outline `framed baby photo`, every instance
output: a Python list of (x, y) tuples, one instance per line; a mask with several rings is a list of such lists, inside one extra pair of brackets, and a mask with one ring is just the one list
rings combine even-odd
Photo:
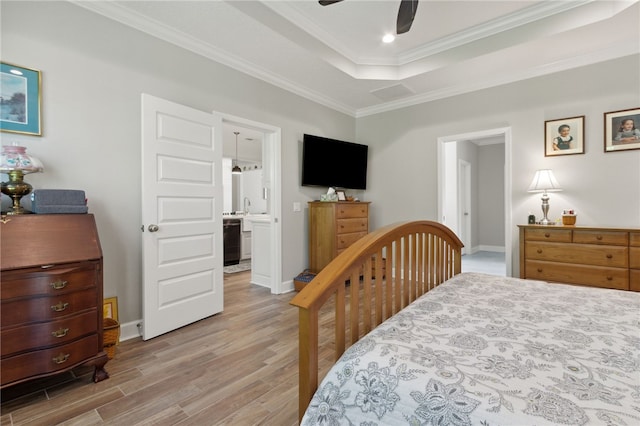
[(544, 131), (545, 129), (545, 156), (553, 156), (579, 154), (584, 154), (585, 150), (585, 139), (584, 135), (585, 121), (585, 116), (572, 117), (545, 121)]
[(608, 152), (628, 150), (640, 149), (640, 108), (629, 109), (604, 113), (604, 151)]

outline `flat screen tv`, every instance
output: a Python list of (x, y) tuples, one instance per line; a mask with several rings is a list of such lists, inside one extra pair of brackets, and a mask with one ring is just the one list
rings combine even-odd
[(302, 166), (302, 186), (317, 186), (361, 190), (366, 189), (368, 153), (368, 146), (329, 138), (304, 134), (303, 143)]

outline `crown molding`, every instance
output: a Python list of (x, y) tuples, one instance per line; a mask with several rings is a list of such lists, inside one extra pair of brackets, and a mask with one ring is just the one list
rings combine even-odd
[(533, 68), (528, 68), (517, 73), (513, 73), (495, 78), (461, 84), (398, 100), (377, 105), (373, 107), (358, 109), (355, 116), (359, 118), (368, 116), (447, 98), (484, 89), (490, 88), (551, 74), (597, 63), (640, 54), (638, 41), (606, 47), (595, 52)]

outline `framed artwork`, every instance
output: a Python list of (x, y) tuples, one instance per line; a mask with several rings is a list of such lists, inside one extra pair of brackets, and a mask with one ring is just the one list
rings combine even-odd
[(338, 201), (346, 201), (346, 195), (344, 191), (342, 190), (337, 190), (336, 192), (338, 199)]
[(604, 151), (607, 152), (627, 150), (640, 149), (640, 108), (629, 109), (604, 113)]
[(41, 72), (36, 70), (1, 62), (0, 67), (1, 82), (0, 87), (0, 131), (40, 136), (42, 132), (41, 125)]
[(578, 154), (584, 154), (585, 142), (584, 136), (585, 116), (574, 117), (545, 121), (545, 156), (552, 156)]
[(118, 321), (118, 308), (117, 297), (112, 297), (104, 299), (103, 306), (103, 318), (111, 318)]

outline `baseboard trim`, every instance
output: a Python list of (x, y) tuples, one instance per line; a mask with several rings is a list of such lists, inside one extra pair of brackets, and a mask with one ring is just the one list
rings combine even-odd
[(478, 251), (500, 252), (503, 253), (506, 251), (504, 246), (498, 246), (484, 245), (480, 245)]
[(120, 337), (119, 341), (121, 342), (132, 339), (137, 338), (142, 336), (141, 332), (142, 328), (142, 319), (130, 322), (121, 324)]

